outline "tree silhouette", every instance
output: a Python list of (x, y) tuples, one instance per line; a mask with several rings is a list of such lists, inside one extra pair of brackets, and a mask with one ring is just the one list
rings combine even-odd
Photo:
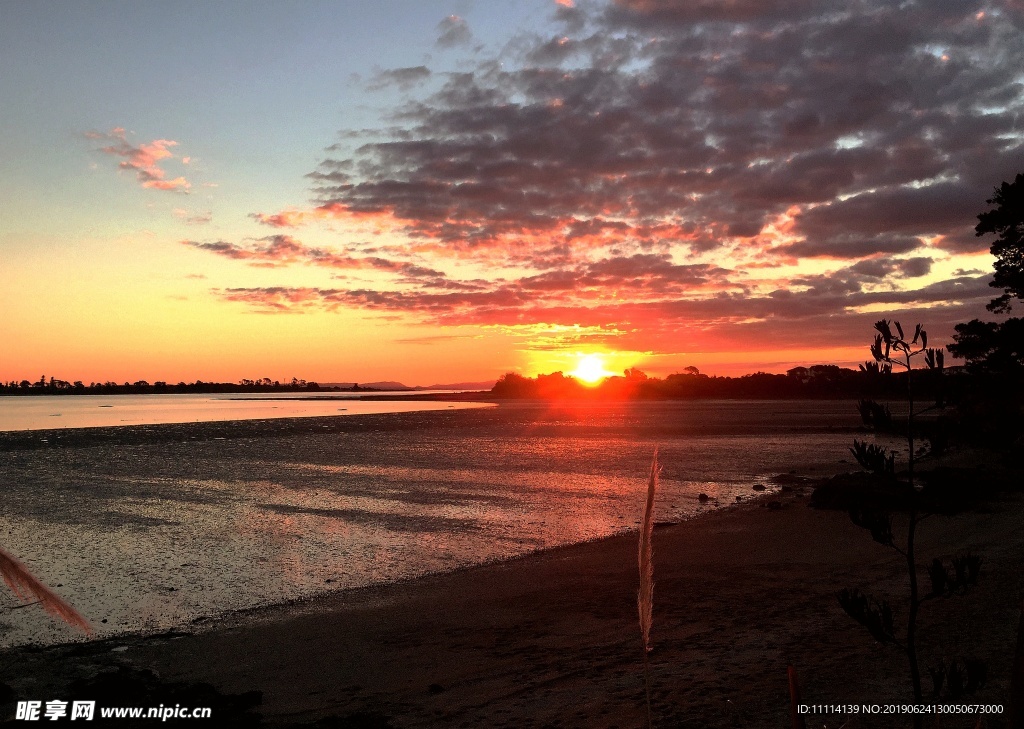
[(991, 322), (983, 322), (977, 319), (956, 325), (952, 343), (946, 346), (952, 355), (965, 360), (969, 369), (983, 375), (1007, 375), (1020, 376), (1024, 371), (1024, 319), (1010, 318), (1001, 323)]
[(1001, 314), (1010, 310), (1013, 297), (1024, 301), (1024, 174), (1017, 174), (1013, 183), (1004, 182), (994, 190), (994, 196), (986, 202), (997, 207), (978, 216), (979, 222), (975, 229), (977, 237), (994, 232), (998, 237), (989, 250), (996, 258), (994, 266), (995, 272), (991, 286), (1004, 289), (1004, 294), (992, 300), (987, 309)]

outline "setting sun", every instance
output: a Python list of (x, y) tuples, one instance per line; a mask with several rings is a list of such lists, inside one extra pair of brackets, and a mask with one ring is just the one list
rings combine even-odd
[(599, 355), (591, 354), (582, 357), (579, 361), (575, 370), (568, 374), (590, 384), (594, 384), (607, 377), (614, 374), (605, 370), (603, 360)]

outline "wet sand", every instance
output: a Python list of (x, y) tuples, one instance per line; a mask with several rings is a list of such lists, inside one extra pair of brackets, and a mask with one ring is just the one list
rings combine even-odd
[[(628, 535), (406, 583), (358, 590), (301, 604), (253, 611), (199, 633), (126, 638), (3, 655), (4, 679), (21, 699), (56, 697), (69, 680), (124, 666), (156, 671), (162, 681), (208, 682), (224, 693), (263, 691), (261, 711), (265, 724), (288, 725), (334, 716), (363, 720), (345, 725), (412, 727), (638, 727), (644, 724), (644, 695), (635, 602), (636, 576), (635, 539)], [(906, 587), (898, 556), (873, 542), (842, 513), (814, 510), (793, 492), (783, 497), (781, 510), (751, 504), (655, 531), (654, 652), (651, 656), (652, 705), (657, 727), (785, 727), (788, 708), (786, 665), (797, 666), (807, 703), (876, 703), (908, 701), (906, 662), (895, 648), (876, 644), (840, 610), (834, 595), (837, 589), (853, 585), (898, 602)], [(947, 555), (968, 547), (985, 556), (981, 585), (971, 595), (928, 603), (921, 613), (922, 664), (937, 655), (970, 655), (989, 662), (989, 684), (970, 701), (1005, 704), (1022, 590), (1024, 500), (1007, 496), (972, 514), (927, 520), (921, 530), (920, 555)], [(909, 721), (877, 719), (848, 726), (908, 726)], [(973, 722), (949, 720), (942, 727), (973, 726)], [(837, 726), (843, 722), (821, 720), (808, 726)]]
[[(772, 485), (772, 477), (798, 464), (822, 473), (839, 468), (851, 435), (826, 431), (837, 409), (856, 417), (850, 405), (721, 403), (559, 408), (526, 405), (473, 411), (177, 425), (0, 435), (9, 450), (0, 454), (0, 542), (95, 623), (99, 638), (126, 632), (167, 630), (238, 610), (456, 569), (620, 533), (637, 526), (651, 453), (659, 446), (664, 464), (659, 519), (672, 522), (754, 494), (753, 484)], [(0, 646), (63, 642), (74, 634), (38, 611), (25, 609), (0, 622)], [(765, 432), (783, 422), (800, 429), (792, 433)]]

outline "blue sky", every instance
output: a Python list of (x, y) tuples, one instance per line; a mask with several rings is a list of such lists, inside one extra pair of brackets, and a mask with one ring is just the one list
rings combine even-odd
[(382, 69), (430, 63), (436, 67), (457, 66), (458, 57), (436, 44), (438, 24), (448, 15), (466, 16), (479, 43), (500, 44), (509, 29), (543, 16), (547, 3), (522, 3), (497, 19), (477, 10), (478, 2), (448, 2), (156, 3), (104, 2), (4, 3), (0, 37), (0, 98), (15, 101), (3, 105), (0, 150), (5, 169), (0, 185), (18, 221), (18, 210), (31, 210), (35, 221), (39, 206), (63, 202), (64, 195), (75, 197), (60, 218), (70, 227), (87, 223), (89, 203), (118, 209), (119, 190), (96, 186), (88, 173), (88, 147), (78, 139), (84, 131), (125, 127), (142, 139), (169, 138), (180, 140), (180, 151), (201, 163), (202, 174), (224, 190), (213, 203), (243, 217), (254, 208), (280, 206), (283, 199), (302, 205), (309, 197), (305, 176), (340, 130), (377, 123), (382, 111), (396, 102), (390, 89), (367, 94), (364, 84)]

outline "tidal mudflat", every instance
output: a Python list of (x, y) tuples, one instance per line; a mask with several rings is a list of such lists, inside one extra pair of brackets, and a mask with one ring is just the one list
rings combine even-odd
[[(859, 419), (847, 402), (694, 402), (559, 406), (520, 403), (482, 410), (177, 425), (10, 434), (0, 437), (0, 478), (5, 490), (0, 516), (4, 545), (89, 617), (100, 635), (185, 626), (243, 608), (279, 603), (343, 589), (397, 581), (624, 532), (637, 526), (645, 471), (654, 447), (659, 446), (665, 467), (658, 507), (658, 521), (675, 521), (756, 495), (755, 484), (771, 489), (776, 474), (826, 475), (849, 468), (846, 447)], [(74, 636), (35, 609), (20, 609), (3, 621), (3, 643), (58, 642)]]

